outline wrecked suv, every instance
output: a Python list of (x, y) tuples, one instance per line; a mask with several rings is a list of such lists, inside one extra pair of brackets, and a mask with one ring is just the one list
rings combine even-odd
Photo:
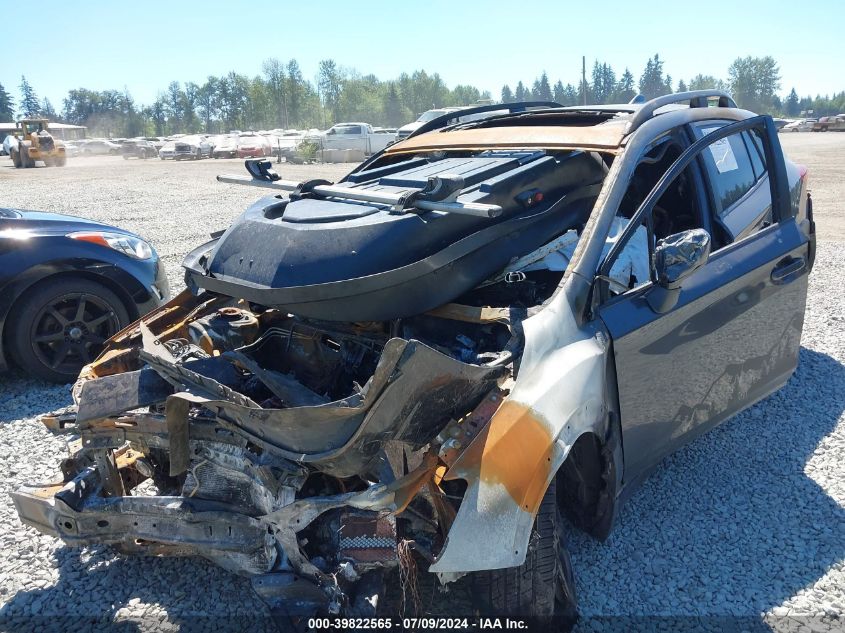
[(62, 481), (48, 487), (22, 487), (13, 495), (21, 520), (72, 545), (106, 543), (127, 554), (200, 555), (245, 576), (274, 609), (287, 614), (373, 612), (388, 574), (421, 567), (447, 583), (468, 575), (481, 611), (542, 616), (576, 611), (573, 572), (561, 536), (562, 516), (597, 538), (607, 537), (622, 500), (666, 454), (782, 386), (796, 368), (815, 234), (805, 169), (784, 159), (771, 118), (742, 111), (722, 92), (702, 91), (671, 95), (640, 104), (566, 108), (553, 104), (509, 104), (489, 118), (461, 123), (442, 116), (363, 163), (340, 182), (286, 182), (261, 161), (247, 161), (250, 176), (220, 176), (223, 182), (246, 182), (280, 192), (252, 204), (230, 228), (190, 254), (184, 263), (188, 290), (117, 334), (74, 385), (75, 411), (43, 419), (54, 431), (78, 434), (75, 452), (61, 463)]

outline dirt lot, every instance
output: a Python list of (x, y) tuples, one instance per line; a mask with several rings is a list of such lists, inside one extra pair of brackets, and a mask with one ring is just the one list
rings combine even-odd
[[(262, 190), (244, 186), (218, 183), (215, 179), (218, 174), (229, 173), (246, 174), (242, 160), (234, 159), (192, 161), (126, 160), (119, 157), (106, 156), (86, 158), (78, 157), (69, 159), (66, 168), (15, 169), (7, 157), (0, 158), (0, 205), (22, 208), (72, 214), (120, 226), (143, 236), (152, 243), (164, 261), (173, 290), (178, 290), (182, 285), (181, 262), (186, 253), (209, 239), (209, 233), (226, 228), (248, 205), (263, 195)], [(305, 166), (281, 165), (281, 171), (285, 179), (300, 180), (322, 178), (335, 181), (356, 166), (351, 164)]]
[(818, 239), (829, 241), (845, 241), (845, 178), (843, 178), (843, 165), (845, 165), (845, 133), (788, 133), (779, 135), (785, 153), (792, 160), (807, 167), (809, 171), (809, 186), (813, 197)]
[[(845, 133), (783, 135), (782, 143), (790, 158), (809, 167), (821, 245), (811, 282), (799, 369), (785, 388), (664, 461), (622, 511), (610, 540), (601, 544), (573, 530), (567, 537), (576, 574), (582, 619), (578, 630), (601, 630), (604, 624), (630, 630), (769, 630), (760, 615), (777, 630), (836, 630), (845, 617), (845, 324), (841, 270), (845, 265)], [(24, 482), (50, 481), (67, 448), (38, 422), (39, 415), (70, 404), (69, 387), (50, 385), (13, 373), (0, 379), (0, 558), (0, 630), (41, 630), (43, 624), (81, 631), (79, 617), (100, 617), (130, 625), (119, 630), (211, 630), (260, 630), (261, 622), (247, 627), (242, 622), (265, 612), (246, 581), (200, 559), (154, 560), (116, 557), (108, 548), (75, 549), (20, 525), (6, 494)], [(8, 158), (0, 158), (0, 205), (76, 214), (125, 227), (147, 237), (163, 257), (174, 291), (182, 285), (180, 263), (185, 253), (228, 224), (261, 194), (253, 188), (215, 183), (217, 173), (243, 173), (241, 160), (177, 162), (71, 158), (66, 168), (15, 170)], [(445, 597), (430, 582), (421, 596), (426, 612), (455, 616), (467, 599), (460, 588)], [(285, 179), (340, 178), (353, 165), (279, 166)]]

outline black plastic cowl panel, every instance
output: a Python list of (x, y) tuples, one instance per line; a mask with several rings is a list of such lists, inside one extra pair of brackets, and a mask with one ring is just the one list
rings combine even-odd
[[(423, 186), (429, 176), (456, 173), (466, 180), (460, 200), (500, 204), (506, 211), (496, 219), (436, 212), (398, 214), (383, 205), (336, 199), (301, 198), (283, 206), (276, 197), (263, 198), (248, 208), (210, 249), (192, 253), (185, 262), (189, 285), (244, 298), (257, 303), (284, 308), (301, 316), (342, 321), (385, 320), (419, 313), (452, 300), (504, 267), (510, 260), (541, 245), (573, 224), (569, 219), (585, 212), (584, 187), (602, 181), (603, 167), (587, 154), (577, 153), (554, 157), (538, 152), (501, 152), (432, 162), (410, 159), (406, 169), (379, 170), (378, 177), (346, 186), (399, 193)], [(527, 207), (520, 194), (529, 189), (544, 191), (543, 203)], [(554, 204), (568, 192), (563, 202)]]

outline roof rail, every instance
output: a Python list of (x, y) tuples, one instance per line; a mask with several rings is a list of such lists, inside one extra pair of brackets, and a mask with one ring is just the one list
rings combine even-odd
[(732, 97), (722, 90), (696, 90), (659, 96), (644, 103), (633, 116), (626, 128), (626, 134), (630, 134), (653, 117), (656, 110), (667, 105), (688, 101), (691, 108), (698, 107), (708, 107), (708, 99), (718, 98), (718, 106), (734, 108), (737, 106)]
[(494, 104), (457, 110), (440, 116), (425, 123), (409, 135), (406, 139), (437, 129), (445, 127), (463, 117), (474, 114), (488, 112), (505, 111), (509, 113), (523, 112), (531, 108), (559, 108), (564, 107), (560, 104), (552, 101), (531, 101), (523, 102)]

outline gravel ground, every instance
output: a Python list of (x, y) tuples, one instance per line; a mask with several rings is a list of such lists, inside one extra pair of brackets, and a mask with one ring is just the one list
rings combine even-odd
[[(622, 511), (611, 538), (602, 545), (574, 531), (569, 535), (582, 615), (578, 630), (620, 629), (843, 630), (845, 626), (845, 288), (845, 214), (842, 207), (845, 134), (787, 136), (782, 142), (790, 156), (810, 167), (821, 241), (811, 282), (799, 370), (784, 389), (665, 460)], [(118, 557), (106, 548), (71, 549), (20, 524), (10, 502), (0, 508), (0, 630), (93, 629), (101, 617), (119, 624), (121, 630), (269, 630), (265, 609), (245, 581), (201, 559), (147, 559)], [(71, 160), (66, 169), (12, 170), (7, 159), (0, 159), (0, 186), (4, 205), (73, 213), (118, 224), (147, 236), (163, 256), (174, 290), (182, 286), (179, 264), (184, 254), (215, 230), (225, 227), (256, 195), (253, 189), (213, 183), (216, 173), (241, 170), (240, 161), (207, 161), (179, 164), (102, 158)], [(68, 453), (65, 440), (49, 435), (36, 417), (71, 403), (67, 386), (51, 386), (13, 373), (0, 378), (0, 428), (2, 432), (0, 499), (23, 482), (49, 482), (55, 475), (59, 459)], [(338, 178), (352, 166), (331, 165), (319, 167), (282, 166), (285, 179)], [(446, 614), (466, 602), (460, 587), (433, 610)]]

